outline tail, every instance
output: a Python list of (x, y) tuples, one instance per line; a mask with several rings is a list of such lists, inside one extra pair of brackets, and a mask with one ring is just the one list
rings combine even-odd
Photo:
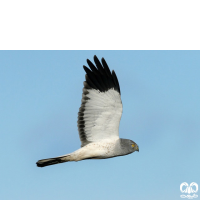
[(36, 163), (38, 167), (45, 167), (45, 166), (57, 164), (70, 161), (70, 154), (62, 156), (58, 157), (45, 159), (40, 160)]

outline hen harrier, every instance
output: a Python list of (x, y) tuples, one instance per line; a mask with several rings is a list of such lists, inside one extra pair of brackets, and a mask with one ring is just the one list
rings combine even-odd
[(96, 67), (94, 65), (91, 61), (87, 59), (87, 62), (90, 68), (90, 69), (85, 66), (83, 66), (86, 73), (85, 78), (82, 96), (81, 106), (78, 113), (78, 127), (79, 135), (81, 142), (81, 148), (72, 153), (57, 157), (53, 158), (45, 159), (40, 160), (36, 163), (38, 167), (44, 167), (50, 165), (71, 161), (78, 161), (86, 159), (103, 159), (110, 158), (118, 156), (123, 156), (134, 152), (135, 151), (139, 151), (139, 148), (137, 144), (131, 140), (127, 139), (123, 139), (119, 138), (119, 125), (122, 113), (122, 106), (120, 88), (118, 80), (116, 75), (114, 71), (110, 72), (109, 68), (103, 57), (101, 63), (95, 55), (94, 60)]

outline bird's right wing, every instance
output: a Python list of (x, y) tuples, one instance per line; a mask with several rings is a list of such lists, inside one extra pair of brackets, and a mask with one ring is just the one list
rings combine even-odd
[(78, 115), (78, 126), (79, 134), (82, 146), (86, 145), (91, 142), (99, 141), (105, 139), (110, 139), (119, 138), (119, 125), (122, 113), (122, 106), (119, 83), (116, 75), (114, 71), (111, 73), (105, 60), (102, 57), (102, 65), (96, 56), (94, 56), (94, 60), (96, 67), (88, 60), (87, 61), (90, 69), (84, 66), (84, 70), (86, 71), (86, 80), (84, 83), (82, 98), (82, 103)]

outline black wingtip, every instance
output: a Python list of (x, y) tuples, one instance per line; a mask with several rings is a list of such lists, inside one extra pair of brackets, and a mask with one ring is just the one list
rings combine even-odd
[(97, 89), (102, 92), (106, 91), (111, 88), (113, 88), (121, 94), (120, 92), (120, 88), (118, 80), (116, 74), (112, 72), (112, 74), (104, 58), (101, 59), (101, 63), (95, 54), (94, 56), (94, 61), (95, 65), (88, 59), (86, 60), (90, 68), (90, 70), (88, 67), (84, 66), (83, 67), (87, 75), (88, 79), (86, 81), (91, 88)]

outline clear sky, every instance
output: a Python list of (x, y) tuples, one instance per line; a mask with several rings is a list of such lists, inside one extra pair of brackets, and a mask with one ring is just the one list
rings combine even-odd
[[(24, 199), (33, 200), (40, 199), (44, 200), (89, 199), (102, 200), (113, 199), (118, 200), (125, 199), (142, 200), (169, 199), (174, 200), (181, 199), (180, 184), (184, 182), (195, 182), (200, 184), (200, 51), (0, 51), (0, 142), (1, 160), (0, 169), (1, 173), (0, 182), (0, 198), (7, 200), (20, 200)], [(111, 70), (115, 69), (121, 89), (123, 108), (123, 113), (119, 129), (120, 137), (133, 140), (139, 145), (140, 151), (126, 156), (102, 160), (88, 160), (77, 162), (70, 162), (38, 169), (35, 163), (40, 159), (58, 156), (74, 151), (80, 147), (80, 142), (77, 127), (77, 114), (81, 102), (82, 90), (85, 73), (82, 66), (87, 65), (86, 58), (92, 61), (95, 54), (100, 60), (103, 56)]]

